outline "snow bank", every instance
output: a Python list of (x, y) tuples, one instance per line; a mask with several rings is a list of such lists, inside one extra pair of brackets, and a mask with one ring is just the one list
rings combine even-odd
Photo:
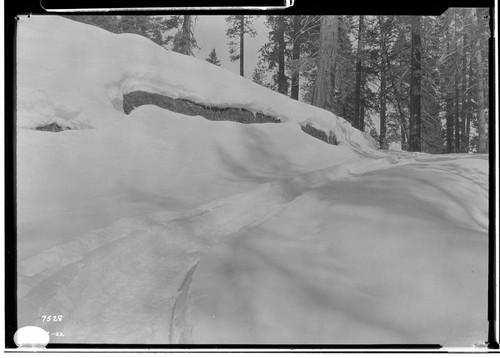
[(91, 229), (103, 228), (119, 219), (163, 210), (185, 210), (219, 198), (255, 188), (258, 184), (300, 173), (358, 160), (357, 156), (347, 147), (331, 146), (304, 134), (294, 123), (246, 125), (232, 122), (212, 122), (199, 117), (186, 116), (152, 106), (142, 106), (123, 118), (120, 125), (103, 127), (98, 130), (67, 131), (56, 133), (19, 129), (17, 141), (17, 167), (19, 255), (26, 257), (46, 248), (64, 243)]
[(33, 16), (19, 20), (18, 37), (18, 127), (31, 128), (52, 123), (75, 129), (100, 127), (123, 119), (117, 112), (124, 94), (134, 91), (145, 91), (187, 100), (207, 106), (240, 108), (269, 115), (284, 121), (309, 124), (328, 133), (332, 130), (340, 144), (352, 143), (365, 148), (373, 148), (373, 140), (352, 128), (349, 123), (329, 112), (294, 100), (256, 84), (249, 80), (201, 60), (166, 50), (141, 36), (129, 34), (116, 35), (101, 29), (54, 16)]
[(199, 263), (183, 293), (183, 304), (176, 306), (178, 322), (173, 333), (174, 343), (227, 344), (386, 344), (422, 344), (437, 343), (449, 347), (468, 346), (485, 341), (487, 336), (487, 225), (488, 187), (481, 183), (486, 178), (487, 160), (467, 160), (435, 161), (372, 172), (347, 180), (333, 182), (308, 191), (262, 225), (238, 233), (229, 241), (210, 250)]
[[(366, 136), (329, 112), (294, 101), (202, 61), (164, 50), (137, 35), (117, 35), (63, 18), (34, 16), (20, 19), (18, 43), (17, 129), (17, 176), (18, 312), (20, 325), (36, 325), (65, 336), (51, 336), (51, 342), (74, 343), (430, 343), (467, 346), (486, 339), (486, 265), (488, 218), (488, 157), (460, 155), (436, 156), (411, 153), (372, 151)], [(283, 123), (245, 125), (233, 122), (211, 122), (196, 116), (186, 116), (153, 106), (140, 106), (128, 115), (122, 114), (122, 94), (138, 90), (158, 93), (211, 106), (237, 107), (282, 118)], [(300, 127), (310, 124), (328, 134), (333, 131), (341, 146), (331, 146), (304, 133)], [(56, 133), (35, 131), (31, 128), (53, 123), (74, 129)], [(57, 322), (42, 322), (41, 315), (60, 314), (65, 318)]]

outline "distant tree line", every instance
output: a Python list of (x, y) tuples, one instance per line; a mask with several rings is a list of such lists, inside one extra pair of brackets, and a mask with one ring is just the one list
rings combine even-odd
[[(260, 60), (253, 72), (254, 81), (285, 94), (328, 110), (348, 120), (355, 127), (374, 136), (383, 150), (397, 146), (404, 150), (435, 153), (488, 152), (488, 69), (489, 9), (465, 9), (451, 8), (440, 17), (411, 16), (266, 16), (266, 25), (269, 29), (268, 42), (261, 47)], [(379, 118), (380, 130), (376, 131), (372, 118)], [(301, 90), (300, 99), (297, 89)]]
[[(432, 153), (487, 152), (489, 105), (488, 69), (489, 9), (467, 9), (451, 8), (440, 16), (311, 16), (265, 15), (264, 22), (269, 34), (260, 49), (259, 60), (251, 76), (253, 81), (295, 99), (326, 109), (346, 119), (356, 128), (372, 135), (378, 141), (380, 149), (399, 148), (410, 151), (423, 151)], [(109, 16), (67, 16), (70, 18), (104, 28), (115, 33), (135, 33), (149, 38), (162, 47), (188, 55), (193, 55), (193, 49), (197, 47), (194, 32), (196, 17), (188, 15), (154, 16)], [(229, 59), (240, 63), (240, 75), (244, 77), (245, 37), (257, 35), (253, 24), (257, 16), (245, 15), (226, 16)], [(221, 65), (214, 47), (205, 60), (217, 66)], [(380, 126), (378, 132), (372, 119), (378, 119)]]

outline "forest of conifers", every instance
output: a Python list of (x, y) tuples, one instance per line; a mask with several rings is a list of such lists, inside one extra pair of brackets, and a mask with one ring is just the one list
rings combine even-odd
[[(253, 81), (290, 97), (328, 110), (350, 122), (353, 126), (370, 134), (381, 149), (397, 149), (433, 153), (488, 153), (490, 8), (450, 8), (440, 16), (380, 16), (361, 15), (357, 16), (265, 15), (265, 24), (268, 31), (260, 49), (259, 60), (251, 76)], [(147, 37), (166, 49), (193, 56), (196, 48), (196, 15), (138, 16), (80, 16), (69, 16), (69, 18), (101, 27), (115, 33), (135, 33)], [(258, 15), (232, 15), (226, 17), (227, 28), (226, 35), (230, 50), (229, 59), (240, 62), (240, 74), (244, 76), (245, 38), (257, 35), (253, 23)], [(216, 65), (221, 65), (214, 48), (206, 60)]]

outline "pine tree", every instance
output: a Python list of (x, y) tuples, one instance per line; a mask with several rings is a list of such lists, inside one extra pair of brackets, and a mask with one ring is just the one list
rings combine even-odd
[(317, 65), (317, 71), (314, 90), (312, 100), (313, 105), (324, 109), (328, 109), (332, 107), (333, 81), (333, 74), (334, 64), (336, 60), (337, 43), (338, 37), (338, 16), (322, 16), (320, 20), (320, 38)]
[(476, 88), (477, 98), (478, 133), (478, 138), (477, 153), (487, 153), (485, 124), (484, 105), (483, 73), (483, 67), (480, 38), (481, 39), (479, 26), (478, 23), (478, 12), (475, 8), (471, 8), (471, 13), (473, 30), (473, 34), (475, 34), (474, 48), (474, 52), (476, 60), (477, 72), (477, 84)]
[(285, 16), (278, 16), (277, 20), (276, 35), (277, 42), (278, 60), (278, 70), (277, 74), (276, 81), (278, 85), (278, 92), (283, 94), (287, 94), (289, 85), (288, 78), (285, 73), (285, 60), (286, 53), (285, 32), (287, 28), (287, 22)]
[(408, 99), (410, 95), (410, 88), (409, 84), (410, 80), (409, 71), (411, 55), (411, 43), (407, 37), (408, 31), (408, 22), (399, 17), (397, 26), (398, 32), (393, 49), (394, 59), (394, 64), (391, 69), (391, 82), (394, 89), (394, 100), (399, 123), (401, 148), (403, 150), (408, 150), (409, 136), (408, 122), (407, 119), (409, 115), (409, 103)]
[(421, 76), (421, 143), (423, 152), (437, 153), (441, 153), (443, 148), (442, 126), (440, 117), (441, 105), (441, 98), (439, 86), (439, 79), (440, 75), (438, 70), (439, 64), (440, 39), (441, 33), (439, 30), (437, 18), (429, 17), (422, 17), (421, 46), (421, 63), (422, 67)]
[[(486, 146), (487, 139), (485, 114), (485, 110), (488, 106), (486, 98), (487, 86), (478, 92), (478, 88), (485, 80), (478, 81), (478, 73), (482, 79), (487, 76), (487, 70), (478, 71), (477, 59), (476, 55), (477, 41), (488, 33), (487, 26), (482, 26), (478, 23), (479, 28), (474, 27), (474, 11), (467, 9), (461, 9), (453, 8), (444, 13), (440, 18), (441, 34), (440, 39), (441, 47), (439, 68), (441, 80), (440, 84), (443, 95), (443, 105), (446, 121), (446, 152), (467, 152), (472, 149), (478, 151), (479, 138), (480, 116), (483, 112), (484, 133), (483, 138)], [(487, 66), (487, 61), (482, 60), (487, 50), (486, 46), (482, 46), (480, 41), (479, 46), (479, 52), (483, 65)], [(480, 102), (483, 102), (483, 111), (478, 111)], [(477, 130), (471, 132), (471, 126)]]
[(380, 126), (379, 143), (380, 149), (387, 149), (386, 134), (387, 89), (387, 73), (389, 65), (388, 64), (387, 38), (386, 34), (387, 28), (387, 23), (384, 16), (378, 16), (378, 23), (380, 36), (380, 40), (379, 44), (380, 48), (380, 87), (379, 94), (380, 122)]
[(299, 31), (299, 35), (301, 38), (301, 54), (299, 59), (291, 61), (290, 65), (292, 74), (297, 71), (302, 80), (299, 85), (299, 88), (302, 93), (302, 99), (307, 103), (312, 103), (312, 98), (316, 76), (316, 69), (319, 39), (320, 16), (314, 15), (303, 16), (301, 20), (301, 27)]
[(362, 101), (361, 96), (363, 84), (362, 83), (362, 62), (364, 43), (364, 16), (360, 14), (359, 18), (359, 22), (358, 39), (356, 61), (356, 78), (354, 98), (354, 127), (363, 131), (364, 129), (364, 121), (361, 115), (362, 108)]
[(226, 18), (226, 20), (228, 27), (226, 31), (226, 35), (229, 39), (230, 53), (230, 60), (234, 62), (235, 61), (240, 60), (240, 75), (244, 77), (244, 43), (245, 33), (253, 37), (257, 34), (253, 26), (252, 22), (253, 20), (253, 16), (247, 15), (231, 15)]
[(466, 133), (467, 113), (468, 109), (467, 102), (467, 97), (466, 93), (467, 89), (467, 45), (467, 38), (466, 33), (464, 30), (462, 40), (462, 65), (461, 69), (462, 73), (461, 82), (461, 110), (460, 114), (461, 120), (461, 126), (460, 133), (461, 131), (460, 144), (460, 152), (468, 152), (468, 137), (466, 137)]
[(267, 70), (263, 61), (260, 59), (256, 65), (252, 74), (252, 81), (260, 85), (273, 89), (273, 86), (268, 82), (267, 77)]
[(411, 34), (412, 40), (411, 63), (410, 101), (410, 133), (409, 150), (420, 152), (421, 150), (421, 38), (420, 34), (421, 30), (421, 16), (413, 16), (411, 20)]
[(300, 81), (300, 67), (294, 69), (294, 65), (300, 61), (301, 45), (303, 38), (301, 31), (301, 26), (302, 16), (296, 15), (292, 16), (293, 30), (293, 34), (291, 39), (292, 43), (292, 55), (291, 66), (290, 64), (292, 74), (291, 77), (291, 98), (297, 100), (299, 99)]
[(459, 105), (459, 70), (460, 66), (459, 57), (459, 43), (460, 37), (458, 36), (457, 25), (457, 14), (455, 11), (454, 18), (454, 35), (455, 39), (454, 44), (454, 64), (455, 62), (454, 71), (454, 127), (455, 131), (454, 136), (454, 152), (459, 154), (460, 150), (460, 130)]
[(338, 16), (338, 30), (337, 57), (334, 66), (334, 71), (333, 84), (334, 90), (333, 105), (332, 112), (344, 118), (352, 124), (354, 123), (354, 99), (355, 77), (355, 54), (353, 50), (353, 44), (350, 39), (355, 35), (355, 27), (353, 26), (354, 16)]
[(217, 66), (221, 66), (221, 64), (217, 56), (215, 48), (213, 48), (209, 54), (209, 55), (206, 59), (206, 61), (213, 64)]
[(451, 31), (453, 22), (452, 12), (448, 11), (442, 15), (440, 26), (443, 32), (442, 44), (443, 52), (441, 53), (440, 70), (442, 78), (441, 89), (443, 93), (444, 101), (444, 108), (446, 123), (446, 147), (445, 151), (448, 153), (454, 153), (454, 103), (453, 99), (454, 95), (453, 90), (453, 80), (456, 74), (454, 68), (455, 65), (452, 47), (454, 42), (453, 39), (453, 32)]
[(279, 15), (270, 15), (266, 17), (265, 25), (269, 28), (268, 41), (260, 48), (260, 59), (267, 64), (267, 68), (272, 72), (272, 77), (277, 91), (284, 94), (288, 94), (289, 83), (289, 79), (286, 73), (287, 71), (286, 64), (291, 62), (287, 60), (290, 56), (291, 30), (292, 32), (290, 17)]
[(194, 37), (194, 30), (193, 15), (184, 15), (182, 27), (175, 37), (174, 40), (174, 45), (172, 50), (181, 54), (193, 56), (193, 48), (197, 47), (197, 43)]

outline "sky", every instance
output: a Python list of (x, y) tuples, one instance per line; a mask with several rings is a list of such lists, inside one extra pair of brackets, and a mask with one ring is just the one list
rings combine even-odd
[[(227, 69), (239, 75), (239, 61), (231, 62), (229, 58), (229, 52), (228, 39), (225, 33), (228, 26), (225, 20), (226, 16), (218, 15), (199, 15), (196, 19), (194, 34), (200, 49), (194, 52), (196, 57), (202, 59), (206, 59), (213, 47), (215, 48), (218, 59), (221, 61), (222, 67)], [(254, 25), (257, 35), (253, 38), (248, 35), (245, 36), (245, 49), (244, 60), (245, 64), (244, 73), (246, 78), (251, 78), (254, 69), (258, 61), (259, 54), (259, 50), (263, 44), (267, 41), (268, 30), (264, 24), (265, 16), (259, 16), (254, 20)]]

